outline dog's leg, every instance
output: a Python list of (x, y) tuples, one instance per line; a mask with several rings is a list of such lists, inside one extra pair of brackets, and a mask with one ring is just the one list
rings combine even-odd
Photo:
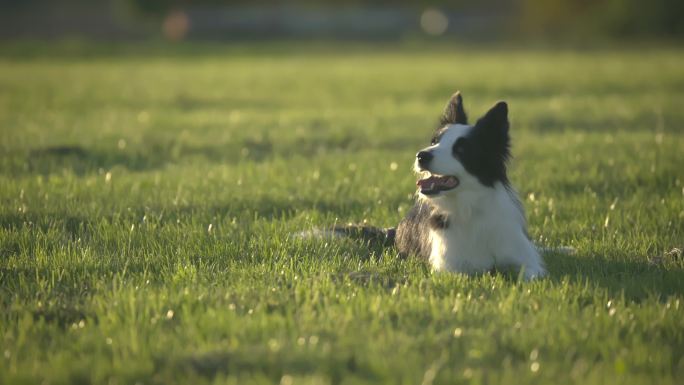
[(503, 266), (515, 266), (519, 268), (523, 271), (523, 276), (525, 280), (530, 280), (546, 276), (547, 272), (538, 251), (525, 235), (523, 231), (513, 237), (507, 239), (499, 245), (497, 256), (496, 264)]

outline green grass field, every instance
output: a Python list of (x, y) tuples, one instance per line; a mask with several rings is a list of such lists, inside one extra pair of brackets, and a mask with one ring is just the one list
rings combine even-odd
[[(405, 46), (242, 45), (100, 47), (87, 45), (40, 46), (0, 45), (0, 384), (170, 384), (174, 383), (387, 384), (473, 383), (478, 384), (675, 384), (684, 382), (684, 257), (669, 250), (684, 247), (684, 51), (673, 49), (596, 50), (588, 52)], [(411, 206), (415, 180), (410, 169), (415, 151), (426, 145), (445, 101), (458, 88), (473, 120), (501, 98), (509, 102), (514, 158), (510, 175), (527, 208), (531, 236), (541, 245), (576, 247), (575, 255), (545, 254), (550, 277), (527, 283), (505, 275), (468, 276), (434, 273), (422, 261), (397, 259), (394, 249), (371, 248), (350, 240), (315, 242), (291, 237), (299, 231), (346, 221), (393, 227)]]

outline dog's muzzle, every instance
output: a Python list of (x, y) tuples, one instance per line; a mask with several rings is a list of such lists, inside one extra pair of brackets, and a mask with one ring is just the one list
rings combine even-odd
[(441, 192), (448, 191), (456, 188), (460, 184), (460, 180), (457, 177), (449, 175), (438, 175), (425, 172), (425, 177), (417, 181), (416, 184), (418, 186), (420, 193), (426, 196), (438, 195)]

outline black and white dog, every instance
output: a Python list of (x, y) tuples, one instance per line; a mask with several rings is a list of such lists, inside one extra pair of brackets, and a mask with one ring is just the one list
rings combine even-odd
[(416, 204), (396, 229), (395, 243), (400, 253), (427, 258), (435, 271), (451, 271), (469, 274), (486, 272), (495, 268), (518, 267), (526, 279), (532, 279), (546, 275), (546, 270), (538, 251), (528, 237), (524, 212), (516, 193), (508, 180), (506, 168), (510, 153), (508, 110), (506, 102), (499, 102), (473, 125), (468, 124), (461, 95), (457, 91), (448, 102), (438, 127), (429, 146), (416, 153), (415, 170), (422, 177), (417, 181), (418, 191)]
[(468, 123), (461, 96), (458, 91), (449, 100), (430, 145), (417, 153), (414, 167), (419, 176), (416, 204), (396, 228), (384, 229), (366, 226), (336, 226), (330, 231), (315, 231), (308, 235), (321, 236), (329, 235), (360, 237), (371, 241), (381, 239), (386, 244), (394, 243), (402, 256), (418, 256), (429, 261), (434, 271), (447, 271), (475, 274), (497, 269), (514, 268), (521, 270), (524, 278), (530, 280), (547, 274), (538, 250), (528, 238), (524, 210), (507, 176), (507, 165), (510, 155), (508, 108), (506, 102), (498, 102), (472, 126)]

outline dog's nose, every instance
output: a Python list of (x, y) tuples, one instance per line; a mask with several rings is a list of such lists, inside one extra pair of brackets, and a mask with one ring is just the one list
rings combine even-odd
[(427, 167), (430, 162), (433, 158), (433, 154), (431, 152), (427, 151), (419, 151), (416, 156), (419, 166), (423, 168)]

